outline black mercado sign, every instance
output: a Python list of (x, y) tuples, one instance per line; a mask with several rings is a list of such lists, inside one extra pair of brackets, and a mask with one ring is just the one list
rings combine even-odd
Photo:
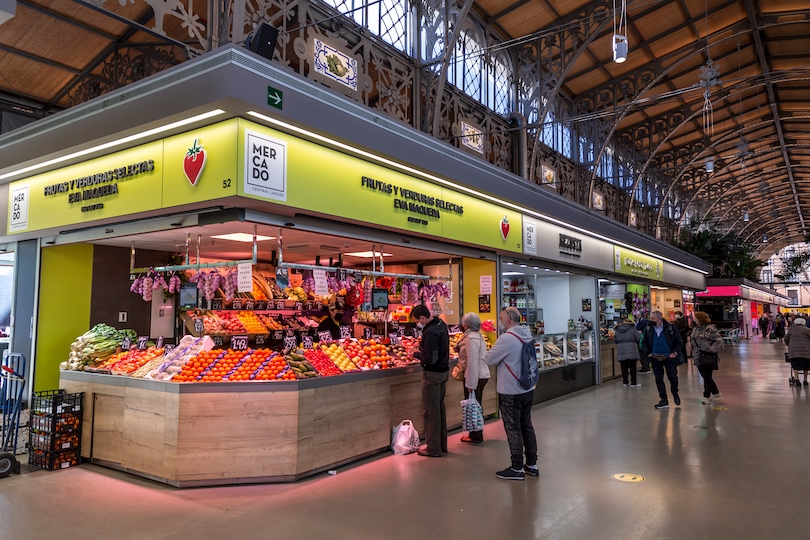
[(578, 238), (566, 235), (561, 233), (559, 236), (559, 248), (561, 254), (579, 258), (582, 252), (582, 240)]

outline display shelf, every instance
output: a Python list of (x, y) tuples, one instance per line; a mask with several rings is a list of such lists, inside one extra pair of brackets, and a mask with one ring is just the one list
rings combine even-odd
[(505, 292), (502, 294), (506, 296), (513, 295), (534, 295), (534, 291), (532, 289), (531, 291), (517, 292)]
[(566, 357), (569, 363), (591, 361), (595, 360), (594, 353), (594, 330), (578, 330), (576, 331), (570, 331), (566, 333), (566, 344), (567, 348)]

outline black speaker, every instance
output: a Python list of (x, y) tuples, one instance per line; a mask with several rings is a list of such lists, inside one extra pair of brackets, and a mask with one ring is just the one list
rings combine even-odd
[(262, 22), (257, 29), (247, 38), (245, 45), (247, 49), (252, 51), (269, 60), (272, 60), (275, 47), (279, 32), (276, 28)]

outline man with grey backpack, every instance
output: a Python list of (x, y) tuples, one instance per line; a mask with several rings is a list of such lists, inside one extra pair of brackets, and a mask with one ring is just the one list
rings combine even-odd
[[(508, 480), (524, 480), (526, 472), (532, 476), (539, 476), (537, 464), (537, 441), (531, 418), (534, 392), (538, 376), (538, 368), (534, 348), (534, 342), (529, 328), (520, 324), (521, 314), (517, 308), (510, 307), (502, 310), (499, 315), (500, 328), (505, 329), (485, 357), (485, 363), (492, 366), (497, 366), (497, 389), (499, 400), (499, 408), (503, 421), (511, 456), (511, 466), (495, 474), (498, 478)], [(531, 347), (531, 355), (527, 352)], [(525, 452), (525, 466), (523, 458)]]

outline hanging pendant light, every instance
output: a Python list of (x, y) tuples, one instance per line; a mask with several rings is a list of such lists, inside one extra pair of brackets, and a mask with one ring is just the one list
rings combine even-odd
[(714, 171), (714, 167), (715, 163), (713, 157), (707, 157), (705, 160), (705, 169), (707, 173), (713, 173)]
[(748, 222), (749, 220), (749, 214), (746, 210), (743, 215), (743, 220), (744, 222)]
[(627, 34), (627, 21), (626, 0), (621, 0), (621, 9), (617, 23), (616, 13), (618, 9), (614, 0), (613, 16), (614, 30), (612, 39), (613, 59), (615, 63), (624, 63), (627, 59), (629, 48)]

